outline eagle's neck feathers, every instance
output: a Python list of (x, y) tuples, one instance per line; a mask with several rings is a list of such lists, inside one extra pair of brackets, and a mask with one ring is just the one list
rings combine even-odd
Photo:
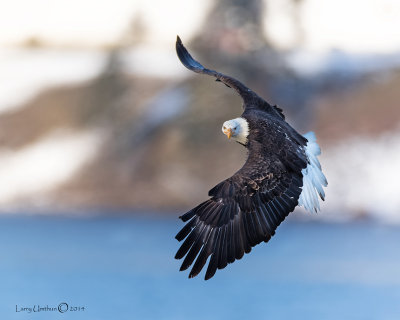
[(246, 145), (248, 141), (249, 130), (249, 126), (248, 121), (244, 118), (240, 117), (233, 120), (239, 124), (238, 129), (237, 135), (233, 137), (236, 141), (243, 145)]

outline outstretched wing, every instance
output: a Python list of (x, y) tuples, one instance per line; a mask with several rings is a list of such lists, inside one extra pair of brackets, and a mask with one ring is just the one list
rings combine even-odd
[(244, 102), (243, 106), (245, 109), (250, 108), (257, 108), (271, 113), (277, 115), (283, 119), (285, 118), (282, 111), (279, 107), (271, 105), (242, 83), (234, 78), (223, 74), (214, 70), (208, 69), (201, 64), (193, 58), (184, 46), (179, 36), (177, 36), (176, 47), (176, 51), (179, 58), (183, 65), (190, 70), (197, 73), (209, 75), (215, 77), (217, 81), (219, 81), (223, 83), (227, 86), (233, 89), (240, 95)]
[(179, 58), (183, 65), (190, 70), (202, 74), (206, 74), (214, 77), (229, 87), (235, 90), (244, 100), (261, 99), (258, 95), (239, 81), (231, 77), (218, 72), (213, 70), (208, 69), (203, 66), (197, 61), (193, 58), (184, 46), (179, 36), (177, 36), (176, 47), (176, 51)]
[(302, 186), (302, 169), (306, 164), (299, 159), (293, 159), (289, 165), (280, 161), (278, 155), (261, 153), (251, 149), (248, 159), (244, 165), (238, 172), (209, 191), (210, 199), (202, 203), (180, 217), (186, 224), (176, 236), (177, 241), (185, 240), (177, 252), (175, 258), (180, 259), (185, 257), (180, 270), (185, 270), (194, 264), (188, 278), (198, 275), (206, 263), (209, 256), (211, 256), (205, 277), (206, 280), (212, 277), (218, 269), (223, 269), (230, 263), (242, 258), (245, 253), (249, 253), (254, 246), (262, 242), (267, 242), (275, 234), (275, 230), (290, 212), (297, 206)]

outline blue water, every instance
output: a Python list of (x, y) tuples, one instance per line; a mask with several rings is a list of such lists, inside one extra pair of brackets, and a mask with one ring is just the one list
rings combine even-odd
[[(203, 281), (204, 272), (194, 279), (187, 279), (188, 273), (178, 272), (180, 262), (172, 259), (179, 245), (173, 237), (182, 225), (178, 220), (152, 217), (148, 218), (110, 217), (85, 218), (6, 216), (0, 218), (0, 319), (86, 319), (256, 319), (400, 319), (400, 228), (366, 223), (334, 224), (287, 222), (280, 226), (276, 235), (269, 243), (258, 246), (241, 260), (218, 272), (212, 280)], [(71, 308), (84, 307), (84, 310), (61, 313), (57, 311), (30, 312), (21, 309), (36, 306), (55, 308), (63, 301)]]

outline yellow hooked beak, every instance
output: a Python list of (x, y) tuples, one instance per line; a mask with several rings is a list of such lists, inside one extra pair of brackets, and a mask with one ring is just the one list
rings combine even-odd
[(224, 133), (225, 133), (229, 140), (231, 138), (233, 133), (231, 128), (227, 128), (229, 129), (226, 129)]

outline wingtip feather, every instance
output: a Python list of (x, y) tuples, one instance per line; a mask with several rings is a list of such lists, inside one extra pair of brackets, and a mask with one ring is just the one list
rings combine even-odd
[(182, 41), (179, 36), (177, 36), (176, 45), (176, 51), (179, 59), (184, 66), (190, 70), (195, 72), (197, 73), (201, 73), (205, 68), (198, 62), (193, 58), (183, 44)]

